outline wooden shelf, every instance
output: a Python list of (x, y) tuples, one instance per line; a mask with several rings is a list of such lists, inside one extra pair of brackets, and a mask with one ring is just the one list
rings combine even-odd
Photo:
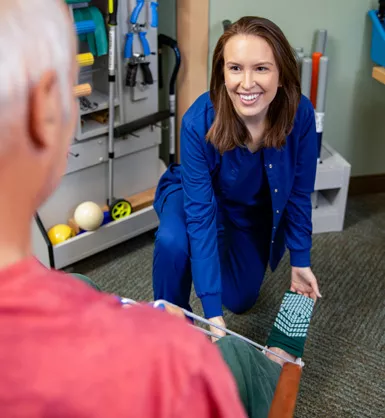
[(374, 68), (373, 66), (372, 76), (374, 79), (383, 84), (385, 84), (385, 69), (384, 67), (376, 66)]

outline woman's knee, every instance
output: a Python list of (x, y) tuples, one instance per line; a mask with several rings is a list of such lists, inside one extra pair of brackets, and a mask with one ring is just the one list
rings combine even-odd
[(243, 314), (252, 309), (256, 302), (258, 298), (259, 293), (251, 292), (242, 296), (239, 295), (237, 296), (233, 294), (231, 297), (224, 298), (223, 303), (226, 308), (235, 314)]
[(166, 227), (161, 223), (156, 235), (154, 252), (153, 267), (153, 287), (155, 299), (165, 299), (186, 309), (190, 309), (189, 300), (191, 289), (191, 269), (187, 236), (185, 231), (171, 227)]
[(189, 252), (188, 249), (188, 240), (186, 230), (180, 225), (176, 224), (172, 225), (168, 225), (160, 223), (159, 227), (156, 233), (155, 244), (155, 253), (161, 253), (162, 256), (166, 256), (169, 261), (170, 257), (179, 259), (182, 257), (188, 257)]

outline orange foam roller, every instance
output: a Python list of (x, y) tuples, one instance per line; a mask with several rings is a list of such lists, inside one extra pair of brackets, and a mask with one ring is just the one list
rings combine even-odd
[(92, 66), (94, 63), (94, 57), (92, 53), (83, 53), (77, 55), (77, 61), (80, 67)]
[(87, 84), (83, 84), (77, 85), (74, 89), (74, 93), (75, 97), (82, 97), (91, 95), (92, 91), (92, 88), (90, 84), (86, 83)]
[(322, 53), (318, 52), (314, 52), (312, 55), (312, 69), (311, 90), (311, 94), (310, 98), (314, 108), (316, 108), (317, 97), (318, 91), (319, 65), (320, 63), (320, 58), (322, 57)]
[(269, 412), (268, 418), (292, 418), (294, 414), (296, 403), (302, 372), (302, 367), (299, 365), (291, 363), (285, 363), (282, 368), (271, 406)]

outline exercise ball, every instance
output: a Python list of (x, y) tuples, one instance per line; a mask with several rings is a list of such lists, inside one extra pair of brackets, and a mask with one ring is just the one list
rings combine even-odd
[(101, 225), (103, 221), (104, 217), (102, 209), (96, 203), (89, 201), (80, 204), (76, 209), (74, 215), (74, 219), (77, 225), (82, 229), (86, 231), (92, 231), (98, 229)]
[(56, 245), (65, 241), (75, 236), (75, 234), (72, 228), (65, 224), (59, 224), (54, 226), (48, 231), (48, 235), (50, 242), (51, 240), (52, 245)]

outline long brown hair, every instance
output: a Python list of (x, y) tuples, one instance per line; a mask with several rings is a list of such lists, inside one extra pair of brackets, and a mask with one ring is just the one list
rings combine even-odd
[(276, 96), (269, 107), (267, 115), (267, 127), (265, 132), (263, 146), (268, 147), (280, 148), (286, 143), (286, 137), (292, 130), (296, 113), (301, 97), (301, 91), (298, 67), (294, 51), (280, 28), (268, 19), (247, 16), (240, 19), (229, 27), (220, 38), (214, 51), (212, 66), (212, 72), (210, 84), (210, 96), (216, 115), (213, 123), (205, 138), (214, 145), (221, 154), (238, 146), (243, 146), (247, 142), (251, 141), (251, 136), (244, 122), (237, 113), (227, 92), (224, 82), (224, 48), (230, 38), (238, 34), (259, 36), (266, 40), (272, 49), (279, 72), (279, 81), (282, 87), (279, 87)]

